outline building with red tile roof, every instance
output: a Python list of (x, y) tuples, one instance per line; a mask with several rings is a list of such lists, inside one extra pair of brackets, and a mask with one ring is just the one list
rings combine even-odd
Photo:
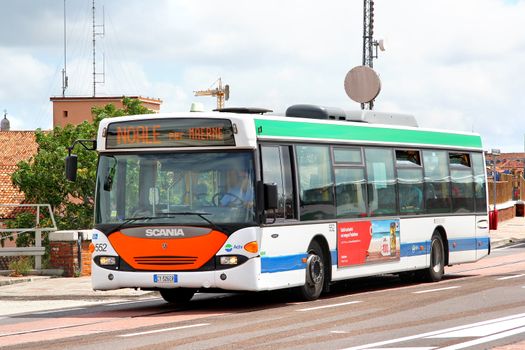
[[(28, 160), (37, 153), (38, 147), (35, 138), (35, 131), (0, 131), (0, 204), (20, 204), (25, 202), (25, 195), (13, 186), (11, 179), (12, 174), (17, 170), (17, 164), (21, 161)], [(13, 208), (0, 207), (0, 223), (4, 220), (13, 218)]]

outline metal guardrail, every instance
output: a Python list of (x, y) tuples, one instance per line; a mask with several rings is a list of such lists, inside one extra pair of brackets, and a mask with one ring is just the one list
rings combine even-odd
[[(29, 228), (0, 229), (0, 233), (14, 233), (10, 236), (18, 235), (28, 232), (35, 232), (35, 247), (18, 247), (0, 248), (0, 256), (35, 256), (35, 270), (41, 270), (41, 258), (45, 251), (45, 247), (42, 247), (42, 232), (49, 232), (57, 230), (56, 222), (53, 213), (49, 204), (0, 204), (0, 207), (11, 207), (15, 208), (30, 207), (36, 207), (35, 222), (35, 227)], [(47, 208), (53, 225), (52, 227), (40, 227), (40, 208)], [(4, 239), (9, 237), (9, 236), (3, 237)]]

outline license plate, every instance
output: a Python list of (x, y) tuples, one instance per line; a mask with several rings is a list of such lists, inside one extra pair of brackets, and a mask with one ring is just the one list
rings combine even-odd
[(154, 283), (177, 283), (178, 281), (178, 276), (175, 274), (155, 274), (154, 273), (153, 278)]

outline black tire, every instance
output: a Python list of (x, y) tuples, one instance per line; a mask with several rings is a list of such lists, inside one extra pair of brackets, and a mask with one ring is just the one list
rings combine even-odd
[(196, 291), (195, 289), (185, 288), (176, 288), (172, 289), (160, 289), (159, 291), (162, 297), (166, 302), (179, 306), (185, 305), (191, 300), (194, 295)]
[(445, 251), (443, 241), (439, 233), (435, 232), (432, 237), (431, 241), (430, 258), (430, 265), (428, 268), (421, 271), (421, 275), (424, 281), (431, 282), (437, 282), (441, 280), (444, 274), (445, 258)]
[(325, 260), (320, 244), (316, 241), (312, 241), (308, 249), (308, 256), (306, 266), (306, 276), (305, 284), (297, 289), (299, 297), (303, 300), (310, 301), (318, 299), (322, 292), (325, 282), (326, 275)]

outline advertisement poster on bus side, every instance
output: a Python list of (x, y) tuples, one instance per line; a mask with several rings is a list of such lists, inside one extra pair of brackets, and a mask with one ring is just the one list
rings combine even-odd
[(338, 266), (341, 267), (388, 261), (395, 261), (400, 259), (400, 240), (399, 219), (393, 219), (389, 220), (377, 220), (367, 221), (345, 222), (338, 223)]

